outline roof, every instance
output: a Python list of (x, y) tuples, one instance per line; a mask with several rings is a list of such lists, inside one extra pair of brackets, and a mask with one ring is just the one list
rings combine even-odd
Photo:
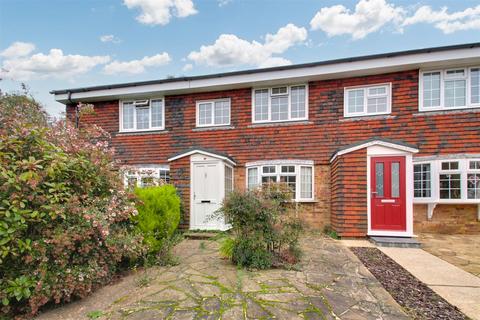
[(191, 147), (187, 149), (186, 149), (171, 156), (168, 159), (169, 162), (197, 153), (203, 154), (209, 156), (227, 161), (233, 165), (237, 165), (236, 164), (233, 158), (224, 153), (219, 152), (215, 150), (205, 148), (201, 147)]
[(329, 161), (331, 162), (338, 156), (345, 154), (371, 146), (375, 145), (379, 145), (392, 148), (401, 150), (413, 153), (417, 153), (419, 150), (415, 145), (396, 140), (380, 137), (373, 137), (368, 139), (357, 142), (352, 144), (346, 145), (336, 150)]
[(218, 78), (237, 75), (260, 73), (283, 70), (290, 70), (302, 68), (349, 62), (362, 61), (388, 57), (392, 57), (409, 55), (421, 53), (428, 53), (451, 50), (480, 47), (480, 42), (475, 43), (461, 44), (455, 45), (435, 47), (401, 51), (352, 57), (300, 64), (284, 66), (257, 69), (253, 69), (231, 72), (220, 73), (205, 75), (173, 78), (145, 81), (114, 84), (75, 88), (55, 90), (50, 91), (51, 94), (73, 93), (108, 89), (121, 88), (144, 85), (167, 83), (183, 81), (199, 80), (204, 79)]
[(464, 65), (475, 65), (480, 64), (480, 43), (464, 44), (420, 49), (370, 55), (277, 67), (195, 76), (105, 85), (57, 90), (51, 91), (57, 101), (64, 103), (85, 102), (143, 98), (147, 95), (151, 96), (156, 95), (160, 96), (182, 94), (196, 92), (217, 91), (252, 87), (280, 85), (330, 79), (363, 76), (407, 70), (441, 68)]

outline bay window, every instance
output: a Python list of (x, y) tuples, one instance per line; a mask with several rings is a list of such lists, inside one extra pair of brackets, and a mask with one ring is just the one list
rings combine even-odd
[(296, 201), (309, 201), (313, 200), (313, 164), (310, 162), (286, 162), (274, 161), (274, 163), (270, 163), (263, 161), (257, 163), (247, 164), (247, 188), (251, 190), (264, 184), (273, 183), (281, 183), (286, 185), (292, 193), (292, 198)]
[(166, 166), (153, 166), (149, 167), (139, 167), (131, 168), (125, 172), (124, 181), (125, 187), (131, 189), (136, 187), (140, 187), (140, 188), (159, 185), (166, 184), (170, 183), (170, 179), (169, 168)]
[(472, 68), (460, 68), (420, 72), (420, 111), (439, 110), (447, 110), (474, 107), (480, 107), (480, 67), (474, 67)]
[(120, 105), (120, 132), (157, 130), (164, 130), (164, 104), (163, 99), (153, 99), (151, 100), (123, 101)]
[(269, 88), (254, 89), (252, 98), (253, 104), (252, 123), (272, 122), (291, 121), (304, 120), (308, 119), (307, 96), (307, 85), (294, 85), (292, 86), (281, 86)]
[(344, 99), (344, 116), (348, 117), (372, 115), (387, 114), (391, 112), (391, 84), (382, 84), (380, 85), (376, 85), (360, 87), (349, 87), (345, 88)]
[(414, 179), (414, 198), (416, 202), (437, 203), (480, 203), (480, 160), (472, 158), (444, 159), (440, 158), (419, 163), (414, 163), (413, 167)]

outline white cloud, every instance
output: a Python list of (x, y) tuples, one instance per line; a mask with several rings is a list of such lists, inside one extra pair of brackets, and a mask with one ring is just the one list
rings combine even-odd
[(121, 39), (120, 39), (115, 36), (111, 34), (107, 35), (103, 35), (99, 37), (100, 41), (106, 43), (104, 42), (120, 43), (121, 41)]
[(218, 6), (221, 7), (225, 6), (232, 2), (234, 0), (217, 0)]
[(184, 72), (185, 72), (189, 71), (193, 69), (193, 65), (189, 63), (187, 64), (185, 64), (182, 69)]
[(168, 24), (173, 16), (180, 17), (186, 17), (197, 13), (192, 0), (124, 0), (124, 4), (130, 9), (139, 7), (142, 13), (136, 17), (137, 21), (144, 24), (151, 25), (164, 25)]
[(464, 30), (480, 29), (480, 4), (476, 7), (470, 8), (458, 12), (448, 13), (448, 8), (444, 7), (437, 11), (432, 10), (431, 6), (423, 6), (417, 9), (414, 15), (407, 18), (403, 21), (403, 25), (406, 26), (421, 23), (425, 23), (432, 24), (446, 34), (455, 33), (453, 32)]
[(2, 68), (0, 76), (11, 79), (18, 80), (24, 80), (50, 78), (62, 78), (71, 77), (88, 72), (96, 66), (106, 63), (111, 60), (109, 56), (94, 56), (72, 55), (64, 55), (62, 50), (58, 49), (51, 49), (48, 54), (38, 53), (34, 55), (10, 58), (3, 61)]
[(244, 65), (249, 65), (261, 67), (267, 67), (291, 64), (289, 60), (279, 57), (272, 56), (275, 54), (281, 54), (294, 45), (302, 43), (307, 39), (307, 29), (298, 27), (293, 24), (288, 24), (278, 30), (276, 34), (266, 34), (264, 43), (253, 41), (249, 42), (232, 34), (223, 34), (218, 37), (214, 44), (201, 46), (199, 50), (190, 52), (188, 59), (200, 65), (216, 67), (220, 67)]
[(0, 56), (2, 56), (6, 58), (10, 58), (26, 56), (28, 55), (35, 50), (35, 45), (31, 43), (21, 42), (14, 42), (14, 43), (4, 50), (0, 52)]
[(148, 57), (147, 56), (140, 60), (135, 60), (120, 62), (122, 61), (114, 61), (110, 63), (104, 67), (104, 72), (107, 74), (128, 73), (129, 74), (139, 74), (145, 72), (146, 67), (156, 67), (165, 65), (169, 63), (171, 59), (168, 53), (164, 52), (163, 53)]
[(362, 39), (370, 33), (377, 31), (382, 27), (389, 23), (400, 24), (405, 13), (404, 9), (388, 3), (384, 0), (360, 0), (355, 7), (354, 13), (342, 5), (337, 5), (329, 7), (325, 7), (318, 11), (310, 22), (311, 30), (321, 30), (327, 33), (329, 37), (347, 34), (352, 36), (353, 39)]

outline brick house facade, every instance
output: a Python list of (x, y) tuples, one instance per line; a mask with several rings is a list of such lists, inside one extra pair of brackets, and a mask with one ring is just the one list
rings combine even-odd
[[(53, 92), (58, 100), (66, 104), (67, 117), (74, 119), (77, 101), (90, 102), (94, 105), (94, 113), (82, 116), (79, 124), (96, 123), (111, 133), (117, 156), (122, 164), (131, 166), (158, 165), (168, 169), (170, 179), (180, 191), (185, 212), (184, 227), (192, 226), (190, 217), (195, 195), (192, 189), (193, 156), (197, 156), (199, 163), (217, 160), (219, 166), (232, 167), (234, 189), (245, 190), (249, 184), (247, 177), (249, 173), (261, 175), (260, 171), (272, 161), (282, 172), (294, 167), (297, 197), (306, 188), (313, 193), (310, 201), (299, 201), (299, 215), (312, 227), (320, 229), (329, 224), (343, 237), (359, 237), (376, 233), (371, 227), (372, 210), (381, 210), (385, 216), (399, 208), (386, 209), (389, 201), (379, 207), (373, 203), (373, 188), (380, 188), (371, 184), (369, 176), (371, 170), (369, 162), (371, 158), (387, 155), (405, 157), (407, 166), (399, 179), (406, 179), (407, 185), (403, 200), (407, 219), (406, 235), (424, 231), (480, 233), (479, 213), (480, 193), (476, 197), (476, 169), (454, 172), (448, 178), (448, 201), (444, 199), (446, 174), (442, 174), (444, 159), (461, 159), (460, 166), (475, 166), (480, 154), (480, 109), (473, 105), (465, 108), (449, 108), (423, 111), (421, 106), (428, 92), (423, 88), (427, 83), (425, 70), (448, 70), (452, 66), (469, 73), (464, 83), (470, 87), (466, 90), (473, 98), (477, 69), (473, 68), (480, 65), (480, 47), (476, 44), (460, 47), (440, 48), (381, 56), (357, 58), (357, 63), (372, 63), (382, 59), (413, 59), (409, 64), (392, 62), (390, 67), (359, 69), (344, 73), (283, 78), (274, 74), (289, 71), (288, 67), (257, 72), (266, 79), (242, 83), (232, 79), (230, 84), (181, 89), (147, 90), (133, 94), (128, 92), (129, 86), (123, 85), (117, 89), (87, 88), (82, 91), (68, 90)], [(305, 120), (255, 123), (253, 117), (256, 88), (271, 87), (299, 84), (305, 87)], [(131, 100), (133, 95), (137, 99), (151, 99), (161, 97), (164, 127), (160, 130), (121, 132), (122, 101)], [(391, 110), (380, 114), (347, 116), (347, 89), (368, 88), (381, 84), (391, 92), (387, 96)], [(221, 126), (199, 126), (199, 104), (204, 101), (229, 101), (229, 123)], [(414, 197), (414, 166), (421, 169), (428, 168), (428, 178), (421, 181), (423, 197)], [(334, 61), (304, 68), (324, 68), (345, 62)], [(451, 55), (458, 52), (458, 61), (450, 57), (439, 59), (435, 54)], [(231, 73), (215, 77), (241, 77), (245, 74)], [(105, 92), (101, 98), (93, 96), (96, 90)], [(166, 82), (158, 82), (159, 86), (175, 83), (175, 79)], [(457, 176), (462, 189), (455, 190)], [(277, 180), (290, 179), (277, 173)], [(429, 167), (415, 166), (417, 160)], [(392, 182), (390, 193), (398, 192)], [(414, 61), (421, 54), (423, 63)], [(188, 81), (206, 81), (194, 77)], [(135, 84), (136, 88), (153, 84)], [(436, 64), (430, 66), (429, 55)], [(197, 170), (208, 170), (199, 165)], [(448, 71), (443, 82), (447, 83)]]

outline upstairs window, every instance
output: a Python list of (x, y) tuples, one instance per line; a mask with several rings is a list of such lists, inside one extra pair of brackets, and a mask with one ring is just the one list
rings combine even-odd
[(381, 84), (383, 85), (378, 85), (362, 87), (357, 87), (345, 88), (344, 101), (344, 116), (348, 117), (372, 115), (387, 114), (391, 112), (391, 84)]
[(308, 118), (307, 103), (307, 89), (306, 85), (296, 85), (292, 86), (283, 86), (261, 89), (253, 89), (253, 108), (252, 121), (255, 123), (305, 120)]
[(230, 99), (221, 99), (219, 100), (201, 101), (197, 102), (197, 127), (222, 126), (230, 124), (230, 113), (231, 115)]
[(122, 132), (135, 131), (164, 130), (164, 106), (163, 99), (153, 99), (150, 100), (122, 101), (120, 109), (120, 131)]
[(419, 111), (443, 110), (447, 110), (463, 108), (476, 107), (480, 107), (480, 67), (472, 68), (463, 68), (422, 72), (420, 74), (420, 98), (419, 102), (420, 106)]

